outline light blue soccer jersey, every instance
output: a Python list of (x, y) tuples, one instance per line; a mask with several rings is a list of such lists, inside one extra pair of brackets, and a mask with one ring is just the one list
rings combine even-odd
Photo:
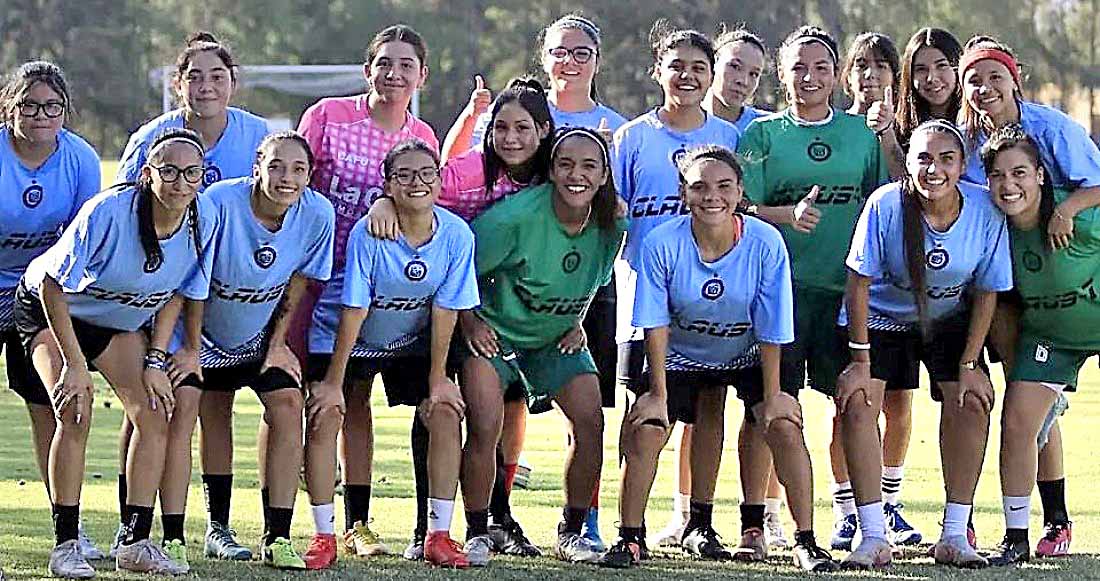
[[(960, 181), (958, 186), (963, 198), (959, 218), (944, 232), (934, 231), (924, 223), (924, 245), (928, 317), (930, 321), (940, 320), (966, 308), (966, 293), (971, 287), (984, 291), (1006, 291), (1013, 287), (1011, 256), (1005, 216), (994, 206), (987, 189)], [(917, 306), (912, 293), (905, 257), (903, 237), (903, 217), (900, 184), (892, 183), (878, 189), (869, 198), (857, 223), (846, 265), (857, 273), (871, 278), (869, 306), (870, 327), (888, 330), (901, 330), (918, 322)], [(842, 309), (838, 323), (847, 325), (847, 312)]]
[(733, 124), (743, 135), (751, 122), (757, 118), (770, 114), (770, 112), (752, 107), (748, 105), (743, 105), (741, 113), (737, 120)]
[(692, 233), (690, 215), (674, 218), (654, 228), (642, 244), (632, 324), (640, 328), (669, 327), (669, 350), (666, 368), (672, 370), (722, 370), (747, 368), (759, 363), (759, 343), (783, 344), (794, 341), (792, 288), (788, 255), (781, 235), (775, 228), (756, 218), (745, 217), (742, 238), (728, 253), (712, 263), (702, 261)]
[[(270, 131), (266, 121), (262, 118), (241, 109), (231, 107), (227, 109), (228, 123), (220, 139), (205, 151), (204, 165), (206, 170), (199, 191), (220, 180), (251, 176), (257, 150), (261, 141)], [(148, 148), (159, 134), (166, 130), (184, 127), (184, 110), (178, 109), (161, 115), (145, 124), (132, 134), (123, 153), (116, 178), (117, 183), (131, 182), (136, 180), (145, 161)]]
[[(607, 126), (613, 132), (617, 130), (628, 121), (615, 110), (598, 102), (594, 108), (585, 111), (577, 112), (567, 112), (559, 110), (553, 103), (548, 102), (550, 112), (556, 129), (567, 127), (579, 127), (593, 129), (597, 129), (603, 119), (607, 119)], [(490, 121), (490, 112), (485, 112), (477, 118), (474, 131), (469, 144), (470, 149), (480, 149), (483, 144), (484, 135)]]
[(25, 167), (12, 149), (9, 127), (0, 127), (0, 190), (5, 201), (0, 204), (0, 330), (11, 329), (14, 291), (28, 264), (58, 240), (64, 227), (73, 219), (81, 206), (98, 192), (100, 187), (100, 160), (93, 148), (75, 133), (62, 129), (57, 138), (57, 148), (40, 167), (33, 169)]
[(336, 273), (327, 285), (314, 310), (309, 345), (310, 353), (333, 353), (341, 309), (345, 306), (355, 308), (369, 308), (369, 313), (361, 328), (352, 355), (356, 357), (395, 357), (426, 349), (432, 305), (453, 310), (472, 309), (480, 304), (474, 260), (474, 237), (468, 225), (459, 217), (437, 206), (434, 211), (436, 229), (430, 241), (416, 248), (411, 247), (403, 236), (395, 241), (376, 239), (368, 233), (366, 216), (357, 222), (349, 235), (345, 273)]
[(741, 132), (731, 124), (708, 113), (702, 126), (686, 133), (672, 130), (661, 121), (656, 110), (652, 110), (622, 126), (614, 135), (615, 161), (614, 177), (618, 192), (628, 205), (630, 224), (622, 256), (636, 269), (639, 249), (649, 231), (670, 218), (688, 213), (681, 203), (678, 172), (675, 162), (690, 148), (705, 145), (718, 145), (734, 150), (737, 146)]
[[(1055, 187), (1069, 189), (1100, 186), (1100, 150), (1082, 126), (1060, 110), (1045, 105), (1024, 101), (1019, 101), (1022, 128), (1037, 144), (1044, 165), (1049, 173)], [(976, 145), (968, 152), (967, 166), (963, 179), (984, 186), (988, 183), (979, 153), (989, 137), (983, 132), (978, 137)]]
[(332, 269), (333, 237), (335, 215), (331, 202), (307, 187), (298, 202), (289, 208), (279, 229), (273, 232), (260, 224), (252, 211), (250, 201), (255, 179), (250, 177), (221, 181), (208, 188), (204, 194), (215, 212), (218, 226), (214, 241), (215, 254), (212, 267), (210, 295), (204, 307), (203, 334), (217, 346), (229, 352), (245, 344), (265, 330), (293, 275), (297, 273), (314, 280), (328, 280)]
[(56, 281), (66, 294), (70, 316), (99, 326), (125, 331), (134, 331), (146, 324), (177, 292), (188, 299), (203, 300), (207, 297), (213, 256), (211, 245), (215, 227), (212, 209), (202, 196), (198, 197), (199, 219), (199, 249), (195, 243), (189, 222), (186, 218), (176, 232), (159, 242), (162, 253), (161, 260), (147, 260), (140, 242), (137, 209), (137, 192), (133, 187), (111, 189), (96, 196), (83, 206), (56, 244), (30, 263), (22, 281), (29, 291), (40, 298), (41, 285), (46, 275)]

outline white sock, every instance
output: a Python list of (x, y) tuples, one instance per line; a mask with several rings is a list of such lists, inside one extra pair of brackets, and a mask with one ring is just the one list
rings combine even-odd
[(857, 509), (860, 533), (864, 539), (871, 538), (886, 540), (885, 529), (885, 521), (883, 509), (883, 503), (880, 501), (864, 505), (858, 506)]
[(453, 516), (455, 501), (442, 499), (428, 498), (428, 505), (429, 509), (428, 516), (428, 532), (435, 532), (444, 531), (449, 532)]
[(900, 503), (901, 494), (900, 494), (902, 482), (904, 474), (904, 466), (886, 466), (884, 465), (882, 469), (881, 487), (883, 503), (891, 505), (896, 505)]
[(674, 509), (675, 513), (683, 516), (685, 521), (690, 512), (691, 493), (685, 494), (678, 492), (675, 497), (674, 504)]
[(315, 525), (315, 529), (318, 534), (334, 534), (335, 509), (332, 503), (317, 505), (312, 506), (312, 514)]
[(1030, 512), (1030, 496), (1003, 496), (1003, 507), (1007, 529), (1028, 529)]
[(765, 498), (765, 514), (773, 514), (777, 515), (780, 513), (782, 505), (782, 499), (778, 498)]
[(972, 509), (971, 505), (948, 502), (945, 508), (942, 534), (944, 539), (955, 536), (965, 536), (968, 523)]
[(855, 503), (854, 493), (852, 489), (850, 481), (834, 483), (832, 486), (833, 496), (833, 505), (835, 518), (839, 520), (849, 515), (856, 514), (857, 511)]

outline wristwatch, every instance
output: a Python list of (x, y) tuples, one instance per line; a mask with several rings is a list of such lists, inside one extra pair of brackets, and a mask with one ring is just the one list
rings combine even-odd
[(960, 362), (960, 367), (973, 371), (979, 368), (979, 363), (977, 359), (972, 359), (966, 361)]

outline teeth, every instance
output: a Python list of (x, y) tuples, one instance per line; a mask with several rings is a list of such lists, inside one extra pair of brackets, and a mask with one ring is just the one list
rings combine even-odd
[(587, 186), (579, 185), (570, 185), (566, 187), (570, 192), (575, 193), (582, 193), (588, 189)]
[(1013, 194), (1005, 194), (1001, 196), (1001, 200), (1008, 202), (1015, 202), (1020, 200), (1023, 198), (1023, 194), (1015, 193)]
[(430, 192), (421, 190), (421, 191), (408, 192), (408, 196), (414, 198), (423, 197), (429, 195), (429, 193)]
[(684, 85), (682, 84), (677, 86), (678, 89), (685, 91), (691, 91), (696, 89), (696, 86), (692, 85)]

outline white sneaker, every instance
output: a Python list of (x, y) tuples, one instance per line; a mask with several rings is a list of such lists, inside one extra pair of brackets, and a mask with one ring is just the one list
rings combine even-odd
[(492, 541), (488, 535), (480, 535), (471, 538), (466, 541), (464, 548), (470, 566), (475, 567), (483, 567), (487, 566), (490, 560), (493, 545)]
[(656, 534), (650, 537), (647, 544), (653, 547), (680, 547), (682, 539), (688, 519), (688, 515), (680, 513), (674, 513), (667, 525)]
[(411, 561), (419, 561), (424, 559), (424, 540), (422, 536), (421, 538), (416, 538), (410, 542), (402, 554), (404, 559)]
[(554, 553), (557, 558), (563, 561), (571, 563), (596, 563), (602, 555), (602, 553), (594, 550), (590, 542), (578, 533), (566, 532), (562, 532), (559, 527), (556, 543), (554, 549)]
[(989, 563), (987, 559), (978, 554), (963, 534), (939, 539), (941, 540), (933, 546), (933, 556), (936, 563), (951, 565), (962, 568), (974, 569), (987, 567)]
[(100, 560), (106, 557), (102, 551), (98, 548), (86, 533), (83, 521), (78, 524), (78, 542), (82, 554), (86, 560)]
[(89, 579), (95, 577), (95, 571), (81, 552), (78, 540), (74, 539), (57, 545), (52, 549), (49, 559), (49, 569), (52, 574), (57, 577), (71, 579)]
[(764, 532), (766, 543), (770, 548), (783, 549), (788, 549), (791, 545), (789, 540), (786, 536), (779, 513), (766, 513), (764, 521)]
[(159, 547), (148, 539), (144, 539), (130, 545), (121, 545), (117, 551), (116, 560), (116, 570), (122, 570), (141, 573), (147, 573), (171, 575), (180, 575), (188, 573), (190, 569), (188, 565), (174, 561)]
[(841, 563), (842, 569), (876, 569), (886, 567), (892, 564), (892, 547), (886, 539), (876, 538), (863, 538), (853, 551)]

